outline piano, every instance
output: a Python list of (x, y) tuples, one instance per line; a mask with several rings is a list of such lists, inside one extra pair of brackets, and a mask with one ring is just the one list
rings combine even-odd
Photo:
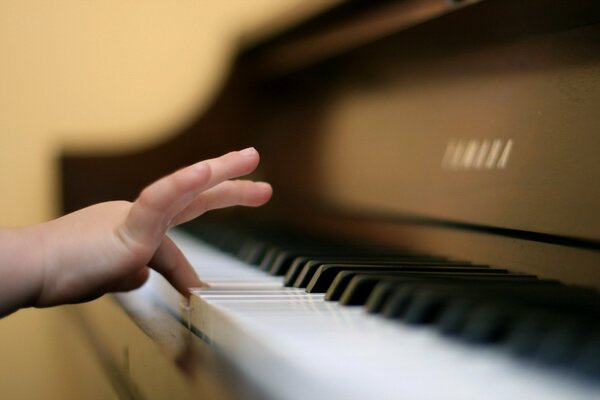
[(211, 288), (195, 289), (188, 304), (156, 274), (142, 289), (71, 309), (74, 323), (87, 339), (120, 398), (297, 399), (432, 399), (508, 398), (595, 399), (600, 398), (600, 205), (600, 118), (600, 3), (592, 0), (407, 0), (344, 2), (240, 53), (221, 92), (206, 111), (169, 141), (135, 154), (64, 154), (61, 161), (64, 212), (104, 200), (135, 197), (144, 185), (180, 166), (249, 145), (257, 146), (263, 159), (256, 176), (274, 184), (274, 200), (261, 210), (228, 210), (208, 215), (170, 233)]

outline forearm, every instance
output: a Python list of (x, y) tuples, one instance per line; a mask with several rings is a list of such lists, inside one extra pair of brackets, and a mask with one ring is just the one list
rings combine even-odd
[(21, 308), (34, 305), (42, 287), (44, 263), (44, 243), (40, 226), (33, 226), (21, 228), (0, 228), (0, 317), (7, 315)]

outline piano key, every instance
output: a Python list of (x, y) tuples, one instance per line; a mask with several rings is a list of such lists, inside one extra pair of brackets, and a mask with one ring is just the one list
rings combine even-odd
[(541, 362), (553, 364), (573, 363), (579, 352), (581, 343), (585, 341), (588, 332), (585, 325), (576, 320), (561, 321), (560, 319), (554, 322), (554, 326), (541, 336), (541, 341), (537, 350), (536, 358)]
[(600, 377), (600, 332), (596, 327), (596, 331), (591, 334), (589, 339), (584, 343), (583, 343), (580, 351), (574, 363), (574, 368), (588, 378), (597, 379)]
[(385, 275), (383, 271), (379, 272), (374, 272), (342, 271), (335, 278), (329, 287), (325, 295), (325, 300), (330, 301), (338, 301), (344, 305), (361, 305), (365, 303), (373, 289), (377, 284), (383, 280), (388, 281), (394, 276), (389, 273)]
[(381, 310), (381, 315), (389, 319), (394, 319), (400, 317), (405, 311), (412, 297), (418, 286), (413, 284), (406, 284), (399, 287), (394, 287), (387, 300)]
[(261, 270), (270, 272), (271, 274), (280, 275), (284, 275), (287, 269), (296, 257), (303, 256), (311, 256), (315, 257), (340, 253), (348, 250), (344, 246), (318, 245), (311, 244), (313, 245), (297, 246), (289, 246), (275, 247), (267, 251), (267, 253), (259, 266)]
[(307, 263), (318, 263), (329, 257), (329, 262), (341, 263), (346, 259), (350, 263), (356, 263), (362, 259), (367, 263), (388, 262), (404, 260), (413, 260), (418, 261), (426, 258), (420, 256), (403, 254), (387, 255), (382, 254), (382, 250), (369, 247), (360, 249), (361, 248), (343, 246), (336, 248), (329, 247), (318, 250), (312, 249), (293, 251), (281, 251), (268, 267), (262, 268), (273, 275), (287, 275), (293, 264), (299, 265), (304, 261), (302, 267)]
[(365, 306), (366, 312), (373, 314), (380, 313), (394, 291), (396, 285), (387, 281), (381, 281), (376, 284), (371, 293), (367, 299)]
[[(264, 257), (259, 264), (259, 268), (272, 274), (279, 275), (284, 275), (287, 271), (295, 259), (299, 257), (321, 257), (334, 256), (339, 257), (345, 255), (355, 256), (366, 255), (374, 255), (381, 256), (385, 254), (390, 254), (390, 250), (382, 248), (378, 246), (359, 246), (355, 244), (342, 243), (330, 240), (305, 238), (299, 239), (295, 237), (293, 241), (285, 241), (277, 240), (278, 243), (268, 247)], [(392, 253), (400, 256), (397, 250)]]
[(450, 336), (456, 336), (463, 330), (468, 317), (476, 305), (476, 301), (470, 299), (461, 298), (449, 300), (447, 303), (444, 311), (440, 316), (437, 322), (437, 327), (442, 334)]
[(540, 343), (540, 339), (549, 328), (552, 322), (553, 317), (547, 313), (541, 312), (532, 312), (519, 319), (511, 328), (506, 340), (506, 344), (512, 353), (520, 357), (531, 356), (537, 352)]
[[(305, 256), (297, 257), (287, 270), (284, 279), (285, 286), (293, 286), (305, 267), (315, 270), (320, 265), (335, 263), (342, 264), (360, 264), (364, 265), (368, 264), (377, 265), (388, 263), (392, 264), (404, 261), (409, 261), (436, 262), (443, 263), (449, 261), (442, 257), (436, 257), (425, 255), (415, 255), (397, 254), (395, 255), (381, 255), (377, 256), (371, 255), (366, 255), (354, 256), (350, 258), (347, 256), (343, 256), (317, 257), (319, 258)], [(467, 264), (465, 261), (460, 264)]]
[(339, 273), (349, 271), (362, 272), (377, 271), (393, 273), (412, 272), (426, 274), (445, 273), (449, 274), (454, 273), (458, 274), (472, 272), (473, 274), (480, 273), (497, 273), (506, 272), (506, 270), (495, 270), (487, 268), (461, 267), (417, 264), (407, 263), (402, 265), (384, 266), (376, 265), (372, 266), (358, 265), (324, 265), (319, 267), (306, 287), (306, 291), (310, 293), (325, 293), (332, 284), (336, 277)]
[(403, 282), (401, 278), (388, 278), (397, 280), (391, 288), (386, 303), (380, 307), (382, 314), (389, 318), (399, 318), (406, 323), (436, 323), (444, 333), (460, 334), (463, 339), (475, 343), (489, 343), (499, 341), (512, 326), (513, 322), (518, 319), (524, 308), (531, 308), (529, 304), (522, 304), (513, 297), (501, 301), (489, 294), (505, 287), (510, 282), (510, 291), (513, 295), (519, 291), (534, 292), (550, 292), (564, 299), (560, 294), (559, 286), (555, 281), (532, 280), (507, 280), (505, 276), (496, 278), (454, 277), (449, 276), (444, 281), (424, 278), (420, 281), (412, 277)]
[[(501, 299), (485, 296), (473, 297), (465, 296), (464, 292), (458, 293), (456, 299), (448, 299), (441, 309), (437, 324), (444, 333), (458, 334), (467, 340), (480, 343), (485, 342), (495, 342), (499, 340), (505, 340), (510, 348), (519, 355), (532, 354), (541, 341), (549, 334), (554, 334), (579, 316), (577, 312), (571, 313), (553, 309), (551, 313), (538, 305), (522, 301), (515, 295), (515, 289), (524, 291), (551, 292), (558, 293), (557, 297), (561, 298), (557, 287), (550, 282), (548, 286), (534, 282), (518, 282), (511, 284), (510, 290), (514, 297)], [(496, 289), (493, 285), (484, 283), (482, 288), (492, 292)], [(559, 347), (549, 343), (548, 348), (558, 352)]]
[[(575, 398), (581, 399), (596, 398), (599, 392), (593, 381), (583, 384), (576, 379), (541, 368), (532, 368), (530, 363), (524, 363), (497, 348), (473, 346), (445, 337), (429, 327), (417, 328), (369, 314), (361, 307), (346, 307), (334, 302), (324, 301), (323, 294), (308, 294), (299, 289), (283, 287), (283, 279), (246, 266), (244, 274), (250, 280), (245, 288), (240, 286), (227, 287), (227, 280), (239, 284), (245, 280), (234, 278), (242, 272), (241, 263), (226, 255), (220, 261), (212, 248), (205, 248), (207, 253), (200, 252), (202, 244), (187, 248), (192, 243), (176, 235), (174, 239), (209, 284), (217, 283), (223, 286), (194, 291), (191, 301), (193, 325), (260, 386), (279, 399), (332, 398), (362, 399), (366, 397), (389, 399), (401, 397), (435, 397), (439, 395), (427, 382), (434, 381), (441, 385), (460, 385), (444, 398), (505, 398), (522, 397), (558, 399)], [(272, 284), (279, 280), (279, 288), (257, 290), (252, 285)], [(499, 381), (504, 384), (490, 392), (489, 387)], [(386, 283), (380, 282), (371, 295)], [(314, 357), (325, 353), (328, 357)], [(353, 383), (349, 391), (348, 380)], [(467, 375), (470, 379), (458, 379)]]
[(465, 325), (461, 334), (461, 338), (473, 343), (490, 343), (495, 342), (507, 334), (508, 330), (508, 323), (513, 313), (504, 307), (501, 307), (488, 304), (477, 304), (471, 311), (466, 321)]
[[(399, 269), (412, 268), (416, 269), (423, 268), (473, 268), (472, 264), (466, 264), (458, 262), (449, 262), (411, 261), (401, 261), (379, 262), (375, 264), (341, 264), (337, 263), (329, 264), (317, 264), (309, 263), (305, 266), (293, 285), (293, 287), (302, 288), (307, 288), (310, 284), (312, 289), (319, 279), (323, 279), (328, 284), (320, 286), (318, 290), (326, 291), (325, 287), (331, 283), (336, 273), (343, 269), (364, 269), (371, 268), (375, 271), (377, 268), (388, 269)], [(316, 276), (320, 276), (324, 274), (322, 278), (317, 278), (313, 284), (310, 283)]]
[(343, 305), (360, 305), (366, 302), (372, 290), (375, 286), (389, 275), (384, 275), (380, 273), (358, 273), (354, 271), (343, 271), (337, 275), (325, 294), (325, 300), (330, 301), (338, 301)]
[[(427, 284), (418, 286), (405, 310), (401, 316), (403, 322), (410, 324), (420, 324), (437, 323), (445, 312), (445, 309), (452, 298), (452, 293), (430, 284)], [(468, 315), (467, 323), (482, 324), (481, 328), (486, 332), (479, 332), (482, 336), (478, 341), (485, 339), (490, 340), (496, 337), (499, 329), (507, 328), (507, 324), (502, 324), (486, 313), (479, 306), (471, 309)], [(495, 283), (483, 280), (474, 280), (467, 283), (490, 287)], [(503, 309), (502, 307), (496, 308), (490, 307), (497, 318), (503, 315), (499, 310)], [(484, 322), (477, 318), (480, 310), (485, 317)], [(511, 316), (521, 311), (516, 309), (509, 312)], [(459, 290), (463, 286), (463, 282), (456, 282)], [(500, 326), (489, 323), (492, 320)], [(469, 331), (464, 334), (469, 338)]]
[(403, 321), (410, 324), (422, 324), (432, 322), (436, 316), (436, 314), (443, 306), (447, 298), (441, 293), (437, 291), (429, 289), (421, 289), (416, 292), (403, 317)]
[(401, 271), (387, 272), (383, 271), (379, 272), (364, 270), (359, 271), (345, 270), (338, 273), (326, 292), (325, 299), (332, 301), (339, 300), (341, 304), (350, 305), (358, 305), (365, 304), (369, 295), (376, 285), (383, 280), (400, 283), (402, 277), (413, 277), (416, 279), (420, 277), (425, 280), (428, 278), (463, 279), (504, 280), (516, 281), (524, 279), (532, 279), (531, 275), (517, 275), (497, 272), (493, 269), (486, 268), (479, 270), (475, 268), (465, 273), (446, 271), (439, 272), (429, 271), (407, 272)]

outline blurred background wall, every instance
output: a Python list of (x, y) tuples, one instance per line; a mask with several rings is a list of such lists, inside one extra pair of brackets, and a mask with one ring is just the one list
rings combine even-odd
[[(140, 1), (26, 0), (16, 1), (0, 0), (0, 188), (0, 226), (15, 226), (43, 221), (55, 216), (59, 208), (57, 162), (60, 151), (126, 152), (139, 150), (165, 139), (200, 112), (218, 90), (238, 49), (274, 32), (335, 1), (270, 0), (226, 1), (187, 0), (175, 2), (152, 0)], [(0, 321), (0, 397), (60, 399), (77, 398), (111, 398), (111, 388), (92, 359), (88, 357), (85, 342), (70, 329), (68, 318), (59, 307), (51, 310), (22, 310)]]

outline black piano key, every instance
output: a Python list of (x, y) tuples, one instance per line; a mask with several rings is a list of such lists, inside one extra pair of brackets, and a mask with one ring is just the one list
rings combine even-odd
[[(494, 307), (494, 301), (499, 301), (495, 296), (469, 295), (461, 291), (448, 299), (447, 303), (441, 312), (436, 322), (436, 326), (439, 331), (446, 335), (460, 335), (465, 331), (467, 322), (472, 318), (477, 308), (483, 304), (487, 304), (487, 307)], [(529, 289), (539, 284), (545, 285), (546, 284), (552, 285), (554, 282), (547, 282), (531, 280), (530, 282), (515, 281), (511, 282), (507, 280), (505, 283), (509, 283), (513, 287), (522, 284), (524, 287)], [(522, 339), (518, 337), (518, 333), (514, 332), (515, 347), (519, 347), (518, 341)], [(519, 314), (523, 311), (519, 311), (515, 308), (514, 312)], [(526, 329), (528, 325), (523, 325), (522, 328)], [(487, 285), (488, 290), (494, 288)], [(527, 286), (529, 282), (532, 286)], [(493, 304), (489, 304), (491, 299)]]
[(475, 301), (462, 298), (464, 299), (457, 299), (451, 300), (447, 303), (445, 308), (440, 315), (436, 325), (440, 332), (446, 335), (457, 335), (464, 330), (463, 329), (470, 314), (476, 305)]
[[(287, 286), (293, 286), (296, 281), (301, 274), (313, 274), (320, 265), (336, 263), (341, 264), (379, 265), (383, 263), (394, 264), (410, 261), (419, 262), (429, 262), (444, 263), (449, 261), (442, 257), (434, 257), (426, 255), (413, 254), (401, 253), (403, 254), (381, 255), (361, 255), (350, 257), (346, 255), (340, 255), (328, 257), (313, 257), (305, 256), (297, 257), (290, 266), (285, 274), (284, 283)], [(469, 264), (462, 261), (461, 264)], [(303, 272), (305, 267), (308, 268)]]
[[(382, 281), (376, 284), (365, 305), (366, 311), (370, 313), (381, 313), (390, 297), (398, 287), (398, 282), (388, 278), (387, 281)], [(447, 309), (448, 313), (444, 318), (447, 320), (439, 322), (443, 324), (441, 328), (449, 333), (454, 332), (458, 322), (466, 318), (466, 312), (469, 310), (467, 306), (473, 303), (464, 299), (452, 299), (449, 303)], [(532, 280), (536, 278), (531, 275), (510, 275), (518, 279), (528, 279)]]
[(416, 291), (413, 295), (412, 299), (408, 305), (403, 315), (403, 322), (411, 324), (424, 324), (432, 322), (440, 311), (448, 298), (438, 291), (425, 288)]
[[(383, 271), (391, 273), (396, 272), (406, 272), (443, 273), (506, 273), (508, 270), (494, 269), (469, 265), (465, 266), (435, 264), (427, 263), (403, 263), (394, 265), (376, 265), (372, 266), (358, 265), (323, 265), (319, 267), (306, 287), (306, 291), (310, 293), (325, 293), (332, 284), (338, 273), (344, 271), (367, 272)], [(303, 285), (298, 287), (305, 287)]]
[(266, 241), (270, 244), (266, 249), (262, 258), (258, 263), (259, 269), (268, 271), (277, 259), (284, 259), (291, 254), (297, 254), (314, 252), (318, 254), (349, 246), (324, 238), (312, 237), (295, 234), (290, 234), (275, 232), (270, 232)]
[[(411, 301), (402, 317), (403, 322), (414, 324), (438, 323), (445, 312), (448, 305), (455, 294), (455, 287), (450, 290), (440, 290), (440, 288), (429, 284), (424, 284), (417, 288), (414, 293)], [(499, 284), (514, 283), (518, 284), (518, 281), (510, 280), (498, 282), (493, 279), (488, 280), (471, 277), (466, 277), (462, 283), (460, 278), (454, 283), (460, 288), (469, 285), (481, 285), (489, 287)], [(477, 317), (477, 309), (471, 309), (471, 311), (467, 316), (472, 319)], [(503, 315), (498, 313), (498, 310), (494, 309), (497, 317)], [(466, 320), (467, 324), (477, 322), (472, 320)], [(446, 280), (443, 285), (451, 283)], [(486, 318), (491, 317), (487, 313)], [(500, 320), (495, 322), (501, 322)]]
[(186, 224), (184, 228), (214, 246), (237, 257), (246, 262), (255, 265), (259, 265), (267, 258), (273, 257), (273, 252), (277, 249), (304, 246), (313, 246), (333, 243), (331, 240), (311, 237), (279, 228), (275, 226), (267, 227), (262, 226), (232, 225), (217, 224), (204, 220), (202, 224), (190, 223)]
[(538, 361), (554, 365), (574, 363), (581, 350), (581, 345), (587, 337), (587, 330), (584, 322), (572, 320), (560, 321), (560, 319), (555, 322), (555, 326), (547, 331), (541, 338), (541, 341), (535, 356)]
[(265, 242), (254, 240), (247, 240), (241, 244), (240, 248), (237, 253), (237, 256), (240, 260), (252, 265), (258, 265), (264, 257), (267, 251), (269, 244)]
[[(530, 324), (524, 324), (523, 319), (531, 318), (533, 313), (538, 313), (544, 310), (533, 308), (513, 302), (509, 301), (483, 304), (479, 303), (473, 305), (460, 336), (467, 341), (477, 343), (497, 343), (502, 342), (506, 348), (510, 349), (513, 353), (523, 355), (532, 355), (539, 351), (538, 344), (548, 333), (551, 328), (547, 320), (537, 319)], [(537, 344), (535, 338), (537, 334)]]
[(475, 268), (488, 268), (484, 266), (475, 266), (471, 264), (462, 264), (449, 262), (445, 263), (423, 261), (408, 261), (404, 262), (395, 262), (372, 264), (326, 264), (315, 266), (309, 270), (305, 269), (294, 284), (294, 287), (301, 288), (307, 288), (308, 292), (325, 293), (335, 277), (340, 271), (347, 270), (353, 270), (358, 271), (362, 270), (371, 271), (376, 271), (380, 270), (391, 271), (395, 270), (402, 271), (407, 271), (407, 268), (411, 268), (417, 271), (423, 269), (430, 271), (443, 270), (447, 271), (472, 270)]
[(393, 293), (397, 286), (395, 283), (391, 283), (386, 281), (381, 281), (376, 284), (371, 293), (367, 299), (365, 306), (366, 312), (373, 314), (382, 313), (382, 309), (388, 301), (390, 297)]
[[(528, 305), (515, 299), (514, 294), (519, 292), (544, 291), (554, 292), (558, 285), (553, 281), (547, 281), (531, 279), (511, 279), (510, 275), (486, 278), (483, 274), (481, 277), (469, 276), (459, 278), (450, 276), (442, 280), (432, 281), (410, 282), (411, 296), (408, 300), (402, 297), (402, 311), (398, 312), (398, 306), (386, 304), (382, 308), (383, 314), (389, 317), (400, 318), (409, 323), (426, 323), (435, 322), (442, 332), (457, 334), (468, 341), (480, 343), (498, 341), (510, 327), (512, 322)], [(498, 301), (497, 294), (503, 290), (512, 295), (503, 302)], [(403, 285), (399, 285), (393, 292), (404, 290)], [(427, 291), (427, 296), (421, 296), (421, 291)], [(389, 297), (388, 303), (393, 301), (394, 294)], [(389, 311), (395, 309), (393, 313)]]
[[(482, 305), (478, 304), (471, 308), (467, 314), (462, 328), (461, 337), (466, 340), (473, 343), (493, 343), (504, 337), (509, 325), (508, 321), (512, 317), (513, 310), (508, 310), (504, 307), (490, 304)], [(414, 324), (425, 324), (437, 322), (441, 319), (441, 315), (449, 301), (451, 294), (440, 291), (433, 287), (418, 285), (412, 291), (411, 297), (405, 304), (402, 311), (394, 317), (399, 318), (405, 323)]]
[(520, 357), (531, 356), (537, 352), (540, 343), (540, 339), (548, 330), (552, 323), (552, 317), (543, 312), (532, 312), (526, 314), (514, 323), (507, 335), (506, 346), (513, 354)]
[(388, 275), (357, 273), (354, 271), (343, 271), (337, 275), (325, 294), (325, 301), (339, 301), (343, 305), (357, 305), (364, 304), (377, 284), (383, 280)]
[(460, 337), (472, 343), (493, 343), (498, 341), (506, 335), (508, 331), (508, 325), (511, 315), (511, 311), (503, 307), (496, 306), (487, 304), (488, 305), (477, 305), (471, 312), (466, 321), (466, 322)]
[(417, 285), (406, 284), (394, 289), (390, 294), (387, 300), (381, 310), (381, 314), (385, 317), (391, 319), (401, 317), (404, 313), (418, 287)]
[(412, 272), (397, 270), (389, 272), (384, 271), (378, 272), (367, 270), (352, 271), (345, 270), (338, 273), (326, 293), (325, 300), (332, 301), (339, 300), (341, 304), (348, 305), (360, 305), (365, 304), (370, 293), (378, 282), (383, 280), (387, 280), (391, 282), (402, 282), (402, 277), (414, 277), (414, 279), (420, 278), (425, 281), (430, 280), (442, 280), (440, 281), (455, 279), (470, 280), (497, 281), (502, 280), (519, 281), (534, 278), (530, 275), (521, 275), (509, 274), (502, 270), (497, 270), (489, 268), (473, 268), (465, 272), (457, 272), (445, 269), (443, 272), (427, 270)]
[[(326, 293), (325, 300), (334, 301), (338, 301), (343, 305), (365, 305), (375, 288), (380, 282), (385, 281), (389, 282), (390, 275), (373, 274), (356, 274), (350, 271), (346, 271), (338, 275)], [(347, 285), (344, 284), (345, 281), (349, 281)]]
[(355, 264), (373, 264), (405, 262), (411, 261), (420, 262), (445, 262), (444, 259), (418, 255), (399, 254), (383, 255), (377, 255), (369, 254), (371, 250), (364, 252), (355, 250), (342, 252), (334, 256), (325, 256), (305, 255), (299, 256), (284, 265), (274, 265), (269, 273), (277, 275), (285, 275), (284, 283), (289, 286), (293, 285), (294, 281), (301, 275), (306, 266), (309, 270), (315, 266), (330, 263)]
[(320, 262), (325, 263), (334, 261), (334, 262), (338, 261), (338, 257), (319, 257), (316, 260), (315, 257), (307, 256), (297, 256), (292, 263), (286, 272), (284, 276), (284, 286), (292, 286), (294, 282), (297, 278), (301, 271), (307, 263), (311, 262)]
[(260, 269), (264, 270), (273, 275), (284, 275), (297, 257), (315, 257), (329, 256), (355, 252), (358, 251), (347, 246), (337, 246), (323, 245), (321, 246), (309, 246), (297, 248), (282, 248), (273, 253), (272, 259), (263, 261), (260, 266)]
[[(541, 333), (545, 336), (549, 325), (539, 316), (539, 321), (533, 320), (528, 322), (523, 320), (533, 313), (543, 314), (546, 309), (542, 303), (533, 303), (519, 296), (519, 294), (533, 292), (540, 294), (544, 292), (548, 295), (555, 293), (559, 301), (565, 301), (564, 288), (549, 281), (546, 285), (543, 281), (536, 285), (529, 286), (525, 284), (512, 284), (504, 290), (504, 295), (497, 296), (503, 291), (486, 284), (488, 293), (468, 294), (468, 290), (460, 292), (461, 303), (449, 304), (439, 318), (439, 327), (443, 332), (456, 334), (470, 342), (483, 343), (490, 343), (504, 340), (509, 348), (516, 353), (523, 354), (534, 351), (530, 344), (536, 345), (542, 338)], [(558, 354), (566, 354), (567, 345), (555, 346), (548, 344), (548, 359), (554, 358), (559, 359)], [(557, 312), (555, 317), (564, 320), (570, 315), (566, 304), (563, 313)], [(555, 329), (557, 343), (569, 336), (559, 335)], [(570, 312), (577, 314), (577, 305)], [(557, 311), (554, 306), (550, 310)], [(553, 343), (550, 338), (547, 343)]]
[[(408, 271), (403, 273), (395, 266), (391, 268), (387, 268), (351, 269), (352, 270), (345, 269), (338, 272), (325, 293), (325, 300), (330, 301), (339, 301), (344, 305), (357, 305), (362, 304), (361, 299), (365, 301), (368, 296), (377, 283), (386, 279), (390, 280), (394, 277), (403, 276), (407, 276), (408, 281)], [(346, 298), (342, 301), (341, 299), (346, 292)], [(307, 287), (307, 292), (313, 288)]]
[(290, 254), (307, 253), (311, 250), (315, 251), (315, 245), (309, 245), (307, 246), (295, 246), (291, 247), (281, 246), (272, 246), (268, 248), (264, 255), (259, 264), (259, 269), (264, 271), (268, 271), (278, 258), (292, 257)]
[(384, 281), (390, 284), (390, 288), (397, 288), (399, 284), (406, 283), (419, 282), (441, 276), (450, 276), (450, 274), (441, 274), (437, 272), (427, 271), (416, 271), (410, 272), (411, 268), (401, 271), (394, 269), (390, 271), (382, 270), (370, 270), (344, 270), (339, 272), (327, 290), (324, 300), (333, 301), (338, 301), (343, 305), (364, 305), (367, 301), (372, 291), (378, 283)]
[(574, 369), (586, 377), (590, 378), (596, 382), (600, 379), (600, 330), (596, 330), (591, 334), (589, 339), (584, 343), (583, 343), (574, 363)]
[(408, 257), (410, 258), (396, 258), (389, 260), (376, 260), (373, 262), (358, 260), (351, 260), (348, 262), (344, 259), (337, 260), (333, 262), (323, 262), (319, 260), (311, 260), (304, 265), (291, 286), (299, 288), (304, 288), (308, 286), (318, 269), (324, 265), (358, 265), (366, 268), (370, 266), (388, 266), (411, 265), (450, 265), (469, 266), (472, 264), (468, 263), (449, 261), (444, 261)]

